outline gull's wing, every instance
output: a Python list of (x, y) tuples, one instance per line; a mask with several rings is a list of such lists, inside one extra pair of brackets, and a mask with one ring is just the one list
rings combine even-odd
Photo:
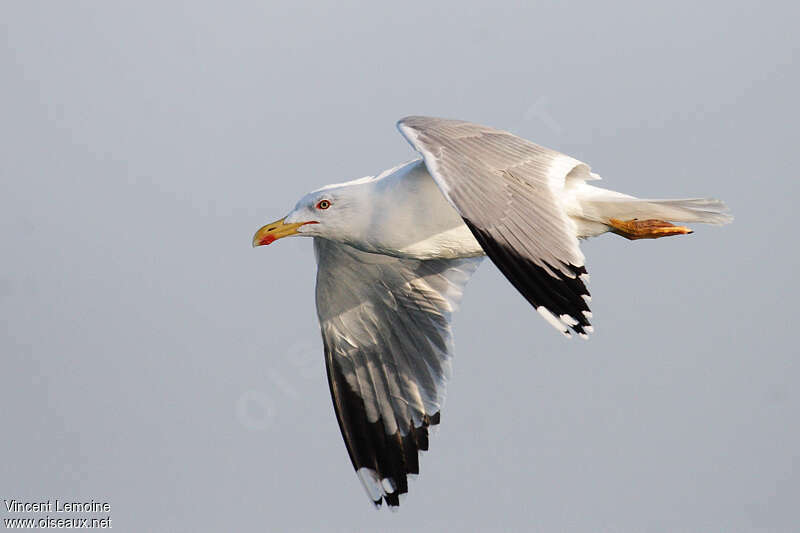
[(582, 335), (592, 331), (588, 319), (591, 315), (587, 304), (590, 296), (583, 281), (588, 279), (574, 224), (566, 214), (562, 199), (567, 175), (590, 178), (589, 167), (577, 160), (535, 144), (506, 132), (462, 121), (414, 116), (398, 121), (398, 130), (422, 156), (431, 175), (447, 199), (462, 217), (486, 253), (521, 294), (554, 326), (568, 336), (570, 328)]
[(464, 286), (482, 258), (419, 261), (363, 252), (346, 245), (315, 237), (314, 244), (318, 264), (316, 294), (317, 309), (322, 333), (329, 384), (338, 422), (352, 462), (370, 498), (378, 506), (384, 499), (389, 506), (399, 505), (399, 494), (407, 492), (407, 474), (419, 473), (418, 451), (428, 449), (428, 426), (438, 424), (447, 380), (451, 371), (452, 343), (450, 319), (461, 297)]

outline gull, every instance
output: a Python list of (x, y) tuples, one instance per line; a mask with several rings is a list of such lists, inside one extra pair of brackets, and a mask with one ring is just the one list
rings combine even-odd
[(411, 115), (396, 123), (400, 132), (421, 157), (373, 176), (326, 186), (303, 196), (287, 216), (257, 230), (252, 246), (267, 245), (285, 236), (312, 236), (317, 263), (316, 306), (321, 329), (328, 382), (340, 430), (358, 477), (374, 505), (399, 506), (399, 496), (408, 492), (408, 477), (419, 473), (419, 452), (429, 448), (429, 429), (438, 423), (454, 355), (451, 321), (468, 280), (485, 255), (549, 324), (567, 337), (573, 333), (585, 338), (592, 332), (588, 275), (578, 240), (610, 232), (632, 240), (688, 234), (693, 231), (674, 222), (724, 224), (732, 220), (723, 201), (707, 198), (668, 200), (641, 199), (590, 184), (599, 178), (586, 163), (500, 130), (456, 120)]

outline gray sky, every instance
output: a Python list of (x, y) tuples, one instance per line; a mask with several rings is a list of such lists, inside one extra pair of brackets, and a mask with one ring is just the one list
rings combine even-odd
[[(800, 522), (800, 373), (793, 319), (797, 318), (797, 165), (799, 8), (791, 2), (540, 2), (523, 6), (485, 2), (401, 3), (391, 9), (368, 2), (286, 6), (261, 1), (131, 2), (6, 0), (0, 6), (0, 224), (3, 237), (0, 291), (0, 498), (110, 501), (115, 531), (366, 531), (529, 530), (547, 532), (796, 531)], [(313, 302), (314, 264), (310, 239), (291, 239), (253, 251), (249, 242), (256, 228), (285, 214), (303, 193), (325, 184), (372, 174), (414, 157), (393, 123), (409, 113), (466, 119), (508, 130), (588, 162), (610, 188), (644, 197), (718, 196), (729, 202), (737, 221), (723, 228), (697, 227), (693, 236), (633, 243), (608, 235), (585, 243), (596, 332), (590, 342), (564, 339), (550, 328), (487, 260), (470, 283), (455, 324), (457, 354), (441, 426), (399, 513), (373, 512), (350, 465), (331, 407)]]

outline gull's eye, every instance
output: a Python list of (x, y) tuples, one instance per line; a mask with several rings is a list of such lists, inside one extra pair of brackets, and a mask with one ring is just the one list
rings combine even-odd
[(319, 209), (323, 209), (321, 210), (327, 209), (331, 206), (331, 202), (329, 200), (323, 199), (316, 204), (316, 208)]

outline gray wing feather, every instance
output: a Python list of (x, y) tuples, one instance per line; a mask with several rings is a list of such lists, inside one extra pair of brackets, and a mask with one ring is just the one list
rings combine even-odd
[(419, 261), (363, 252), (346, 245), (315, 237), (314, 244), (318, 264), (316, 298), (332, 397), (340, 427), (352, 461), (368, 493), (378, 505), (383, 498), (389, 505), (398, 505), (398, 495), (407, 491), (407, 473), (418, 473), (418, 451), (427, 449), (427, 427), (438, 422), (447, 380), (450, 375), (453, 343), (450, 322), (466, 284), (481, 258)]
[(568, 327), (581, 334), (590, 333), (588, 301), (589, 295), (584, 283), (586, 272), (573, 221), (567, 215), (562, 200), (566, 177), (572, 173), (589, 175), (589, 167), (577, 160), (500, 130), (456, 120), (413, 116), (398, 121), (398, 130), (422, 156), (429, 171), (447, 199), (465, 221), (486, 253), (514, 285), (550, 323), (568, 335)]

